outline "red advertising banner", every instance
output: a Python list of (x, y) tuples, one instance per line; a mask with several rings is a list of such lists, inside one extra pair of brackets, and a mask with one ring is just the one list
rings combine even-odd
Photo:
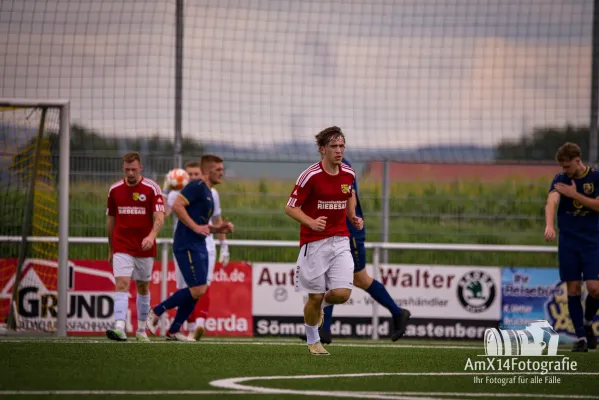
[[(113, 325), (114, 301), (114, 279), (111, 266), (105, 260), (70, 260), (69, 265), (69, 299), (67, 317), (67, 331), (72, 335), (85, 335), (102, 334)], [(220, 336), (253, 336), (252, 301), (252, 280), (251, 265), (241, 262), (230, 262), (225, 269), (217, 263), (210, 290), (211, 302), (206, 323), (207, 335)], [(55, 330), (56, 317), (58, 265), (56, 261), (39, 259), (27, 259), (23, 265), (18, 300), (13, 307), (17, 310), (19, 327), (24, 330), (47, 331)], [(10, 304), (15, 278), (17, 259), (0, 259), (0, 321), (5, 321), (10, 309)], [(136, 292), (135, 282), (130, 285), (129, 310), (127, 321), (127, 333), (134, 333), (137, 327)], [(151, 304), (155, 305), (160, 301), (161, 263), (155, 262), (150, 288)], [(169, 295), (176, 290), (174, 263), (169, 261), (167, 285)], [(169, 320), (173, 318), (176, 311), (172, 309), (169, 313)]]

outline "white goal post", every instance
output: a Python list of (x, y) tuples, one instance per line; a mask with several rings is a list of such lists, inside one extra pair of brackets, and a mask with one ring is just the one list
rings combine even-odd
[(0, 108), (9, 107), (58, 109), (60, 114), (59, 133), (59, 164), (58, 177), (59, 181), (58, 190), (58, 252), (57, 301), (57, 322), (55, 336), (67, 337), (68, 282), (68, 277), (69, 219), (69, 181), (70, 159), (70, 101), (62, 99), (34, 99), (0, 98)]

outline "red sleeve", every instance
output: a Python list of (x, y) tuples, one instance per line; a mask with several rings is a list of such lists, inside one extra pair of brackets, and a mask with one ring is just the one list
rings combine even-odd
[(113, 190), (110, 190), (108, 195), (106, 215), (109, 216), (116, 216), (116, 206), (115, 201), (113, 195)]
[(165, 212), (164, 202), (162, 194), (158, 194), (153, 196), (152, 205), (153, 212)]
[(310, 192), (314, 181), (314, 178), (303, 181), (300, 182), (301, 177), (299, 178), (288, 200), (287, 205), (291, 207), (301, 207), (304, 203)]

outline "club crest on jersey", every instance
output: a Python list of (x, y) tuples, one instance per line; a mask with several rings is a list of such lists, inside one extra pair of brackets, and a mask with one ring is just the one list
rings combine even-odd
[(585, 194), (593, 194), (594, 192), (594, 184), (592, 183), (584, 183), (583, 185), (583, 189)]
[(145, 194), (141, 194), (136, 192), (134, 192), (132, 197), (134, 201), (145, 201), (146, 199), (146, 198)]
[(342, 193), (347, 194), (351, 192), (351, 188), (350, 185), (346, 184), (341, 184), (341, 187)]

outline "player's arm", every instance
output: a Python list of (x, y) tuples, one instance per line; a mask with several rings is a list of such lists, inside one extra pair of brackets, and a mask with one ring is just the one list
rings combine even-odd
[(347, 208), (346, 211), (347, 217), (351, 220), (353, 220), (356, 215), (356, 208), (357, 204), (355, 196), (351, 196), (348, 200)]
[(560, 199), (560, 195), (557, 191), (553, 191), (548, 194), (545, 210), (545, 219), (547, 227), (553, 227), (554, 225), (556, 211), (559, 204)]
[(108, 261), (112, 266), (113, 250), (113, 245), (112, 241), (115, 228), (116, 224), (116, 213), (117, 209), (115, 200), (112, 196), (112, 191), (109, 191), (108, 196), (107, 203), (107, 207), (106, 211), (107, 219), (106, 227), (108, 239), (109, 253)]
[(153, 214), (153, 226), (150, 235), (155, 239), (158, 235), (163, 227), (164, 223), (165, 213), (162, 211), (155, 211)]
[(351, 223), (356, 229), (361, 230), (364, 225), (363, 219), (357, 216), (356, 213), (357, 202), (356, 198), (355, 191), (349, 199), (348, 198), (348, 203), (347, 207), (346, 212), (347, 217)]
[(305, 214), (300, 207), (296, 207), (288, 205), (286, 205), (285, 210), (286, 214), (293, 219), (301, 224), (306, 226), (315, 231), (323, 231), (326, 224), (326, 217), (322, 216), (316, 219), (314, 219)]
[(592, 198), (585, 196), (581, 193), (577, 192), (573, 193), (573, 194), (572, 198), (580, 203), (584, 206), (596, 212), (599, 212), (599, 199)]
[(209, 230), (207, 225), (200, 225), (195, 222), (189, 215), (186, 208), (189, 204), (189, 200), (183, 195), (179, 194), (175, 200), (172, 207), (172, 211), (175, 213), (179, 220), (179, 222), (184, 224), (193, 231), (197, 233), (205, 236), (209, 235)]
[(553, 181), (548, 195), (546, 204), (545, 209), (545, 220), (546, 224), (544, 233), (544, 237), (546, 241), (551, 241), (555, 239), (556, 235), (554, 224), (556, 212), (560, 201), (560, 193), (555, 190), (555, 186), (558, 182), (556, 177)]
[(161, 194), (153, 195), (152, 201), (153, 219), (153, 224), (152, 228), (150, 232), (142, 241), (141, 246), (144, 251), (150, 250), (154, 245), (155, 241), (161, 230), (164, 224), (164, 202), (163, 198)]
[[(214, 226), (217, 227), (222, 225), (223, 224), (223, 220), (221, 216), (212, 217), (214, 218)], [(225, 241), (226, 243), (226, 234), (221, 232), (222, 233), (218, 233), (217, 239), (218, 238), (222, 246)]]
[(108, 243), (110, 253), (112, 253), (112, 239), (115, 227), (116, 221), (116, 220), (115, 216), (113, 216), (109, 215), (107, 219), (106, 228), (107, 229)]
[(327, 217), (323, 216), (314, 219), (306, 214), (301, 208), (304, 203), (311, 193), (314, 180), (309, 178), (301, 184), (303, 175), (302, 175), (297, 181), (292, 193), (287, 202), (285, 208), (286, 214), (297, 222), (309, 228), (314, 231), (323, 231), (326, 226), (326, 221)]

